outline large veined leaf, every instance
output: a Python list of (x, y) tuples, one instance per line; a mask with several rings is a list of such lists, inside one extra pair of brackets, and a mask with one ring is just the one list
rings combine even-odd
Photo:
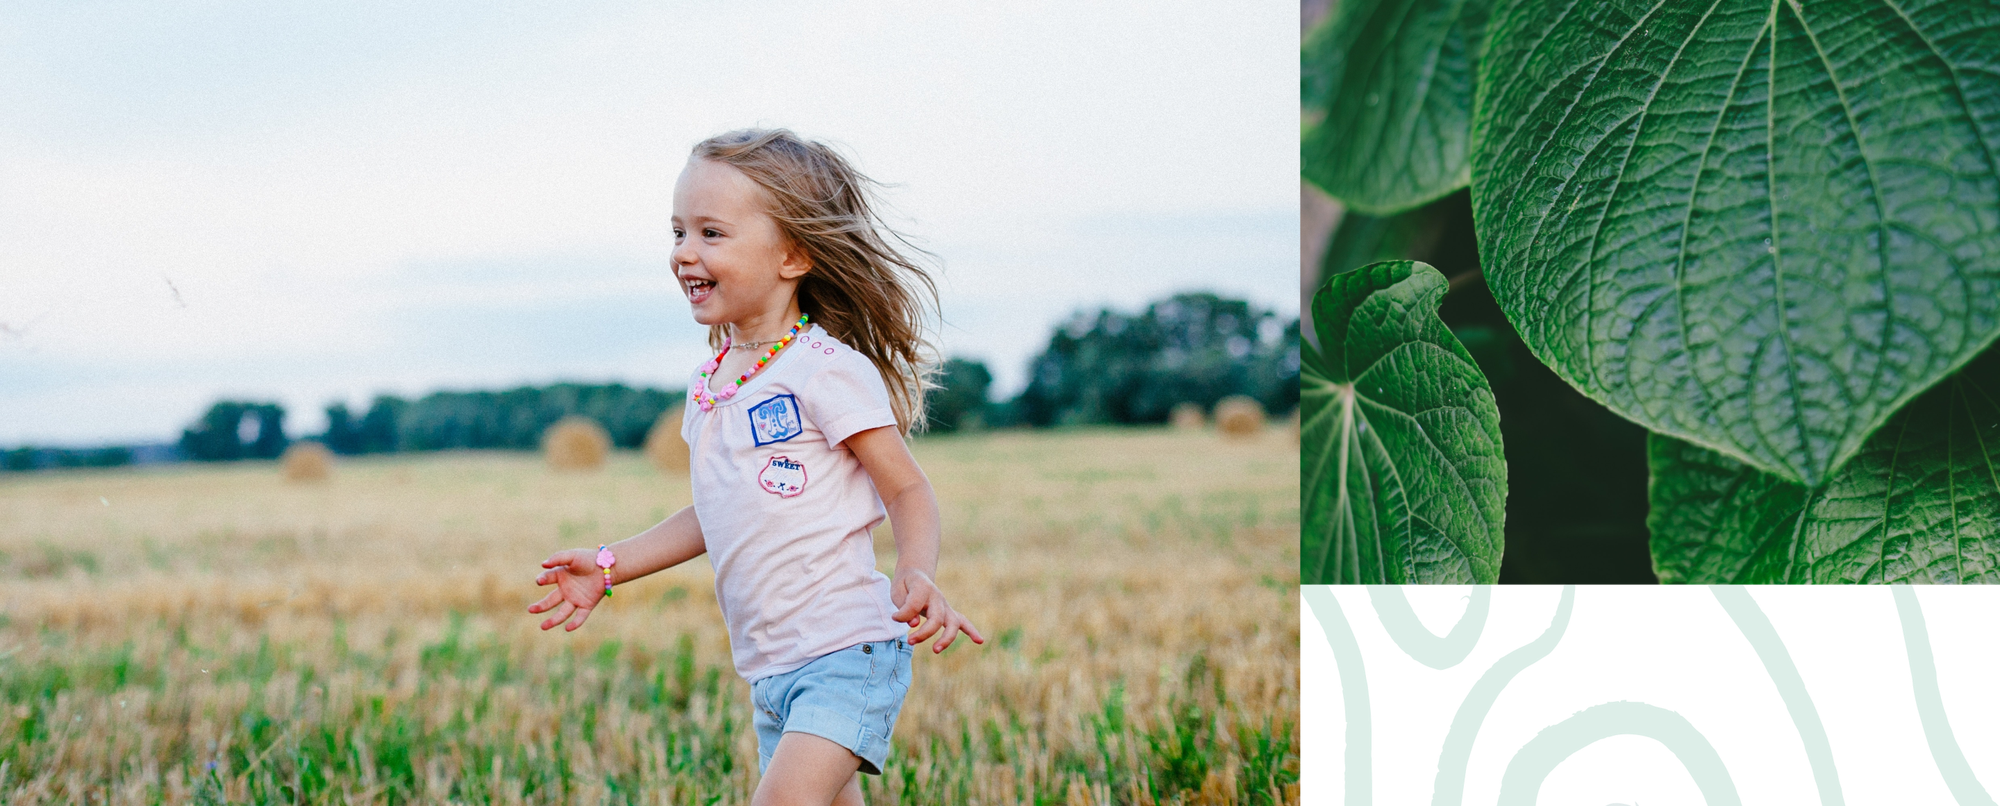
[(1413, 208), (1469, 184), (1468, 136), (1478, 52), (1489, 0), (1344, 0), (1335, 4), (1328, 19), (1306, 37), (1302, 51), (1302, 102), (1306, 112), (1319, 118), (1302, 135), (1302, 166), (1305, 177), (1350, 207), (1377, 216)]
[(1498, 414), (1490, 388), (1472, 358), (1436, 315), (1448, 284), (1434, 268), (1412, 261), (1389, 261), (1334, 276), (1315, 294), (1312, 311), (1320, 349), (1305, 346), (1302, 386), (1301, 584), (1354, 583), (1491, 583), (1497, 579), (1502, 551), (1506, 472)]
[(1481, 250), (1494, 295), (1538, 357), (1587, 394), (1636, 421), (1811, 487), (1847, 461), (1894, 412), (1974, 357), (2000, 333), (2000, 23), (2000, 7), (1991, 0), (1558, 0), (1509, 3), (1491, 20), (1472, 129), (1474, 200)]
[(1900, 411), (1821, 487), (1811, 489), (1754, 469), (1709, 450), (1655, 434), (1649, 445), (1652, 473), (1650, 526), (1655, 568), (1662, 581), (1707, 583), (1844, 582), (2000, 582), (2000, 350), (1992, 350)]

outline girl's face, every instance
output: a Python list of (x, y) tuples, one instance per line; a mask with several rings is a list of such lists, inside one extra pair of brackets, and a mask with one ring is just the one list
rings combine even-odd
[(767, 193), (744, 173), (727, 164), (692, 158), (677, 181), (673, 199), (672, 229), (676, 245), (671, 255), (674, 271), (691, 304), (696, 322), (705, 325), (729, 324), (754, 328), (768, 327), (771, 319), (789, 325), (785, 318), (799, 282), (810, 265), (788, 241), (767, 211)]

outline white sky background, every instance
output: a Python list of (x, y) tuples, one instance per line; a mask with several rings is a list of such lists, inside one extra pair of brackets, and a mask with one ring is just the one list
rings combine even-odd
[(680, 3), (665, 11), (644, 3), (179, 3), (21, 2), (0, 13), (0, 324), (0, 445), (170, 440), (219, 396), (281, 400), (293, 436), (320, 430), (327, 401), (363, 407), (372, 396), (574, 380), (679, 387), (706, 348), (668, 269), (670, 189), (692, 143), (728, 128), (777, 124), (835, 143), (883, 182), (899, 225), (941, 258), (945, 351), (985, 360), (1011, 395), (1054, 326), (1079, 309), (1134, 308), (1181, 290), (1210, 290), (1297, 315), (1297, 21), (1290, 3)]

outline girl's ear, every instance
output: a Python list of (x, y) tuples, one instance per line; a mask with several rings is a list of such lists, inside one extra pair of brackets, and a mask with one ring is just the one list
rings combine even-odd
[(791, 280), (798, 279), (809, 273), (812, 267), (811, 261), (804, 251), (794, 244), (788, 243), (780, 267), (780, 275), (782, 279)]

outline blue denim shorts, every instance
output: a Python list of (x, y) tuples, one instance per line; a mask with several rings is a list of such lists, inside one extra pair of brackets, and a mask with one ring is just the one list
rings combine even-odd
[(795, 670), (757, 680), (750, 685), (761, 775), (768, 766), (784, 732), (800, 732), (822, 737), (843, 746), (861, 759), (860, 772), (879, 775), (887, 756), (891, 732), (910, 684), (912, 649), (903, 638), (857, 644), (817, 658)]

